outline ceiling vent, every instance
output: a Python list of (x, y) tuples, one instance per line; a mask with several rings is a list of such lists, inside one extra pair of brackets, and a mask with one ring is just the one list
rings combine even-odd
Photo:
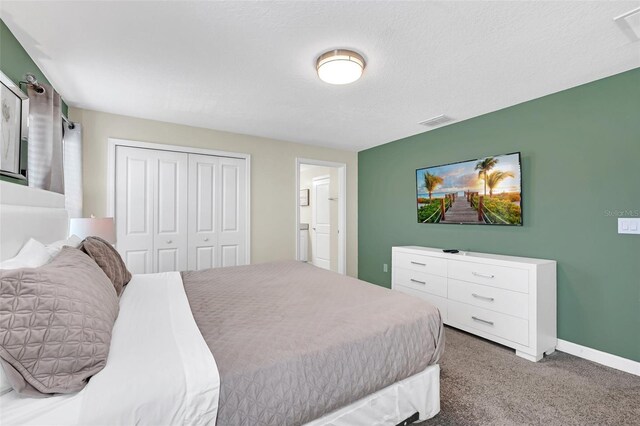
[(443, 114), (441, 114), (418, 123), (418, 124), (430, 127), (435, 127), (449, 122), (453, 120), (452, 118)]

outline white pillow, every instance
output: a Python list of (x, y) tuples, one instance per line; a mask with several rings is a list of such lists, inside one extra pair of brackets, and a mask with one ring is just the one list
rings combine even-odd
[(21, 249), (17, 255), (14, 258), (8, 259), (0, 263), (0, 269), (36, 268), (50, 262), (51, 257), (46, 247), (38, 241), (34, 239), (30, 239)]
[(57, 241), (45, 246), (51, 258), (55, 257), (61, 250), (63, 246), (70, 246), (74, 248), (78, 248), (83, 241), (76, 235), (72, 235), (66, 239)]

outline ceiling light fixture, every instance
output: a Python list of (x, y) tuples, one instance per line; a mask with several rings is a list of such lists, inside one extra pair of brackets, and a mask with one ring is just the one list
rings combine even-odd
[(363, 57), (359, 54), (350, 50), (339, 49), (329, 51), (323, 54), (318, 58), (316, 66), (318, 75), (321, 80), (328, 83), (339, 85), (352, 83), (360, 78), (366, 65)]

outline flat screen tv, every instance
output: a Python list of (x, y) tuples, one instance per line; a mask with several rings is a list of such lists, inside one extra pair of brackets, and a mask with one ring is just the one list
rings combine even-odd
[(469, 224), (522, 226), (521, 164), (519, 152), (486, 157), (479, 159), (416, 169), (417, 217), (419, 223)]

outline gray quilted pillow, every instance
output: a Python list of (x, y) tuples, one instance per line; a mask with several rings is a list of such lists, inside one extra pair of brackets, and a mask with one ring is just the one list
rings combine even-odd
[(77, 392), (85, 386), (88, 380), (105, 366), (109, 350), (112, 329), (119, 310), (118, 297), (109, 279), (95, 262), (80, 250), (65, 246), (51, 262), (38, 268), (27, 268), (0, 271), (0, 358), (6, 373), (14, 389), (19, 393), (34, 396), (44, 396), (48, 394)]
[(120, 296), (126, 284), (131, 280), (132, 276), (118, 252), (110, 243), (98, 237), (90, 236), (83, 241), (80, 249), (90, 256), (104, 272), (112, 282), (118, 296)]

